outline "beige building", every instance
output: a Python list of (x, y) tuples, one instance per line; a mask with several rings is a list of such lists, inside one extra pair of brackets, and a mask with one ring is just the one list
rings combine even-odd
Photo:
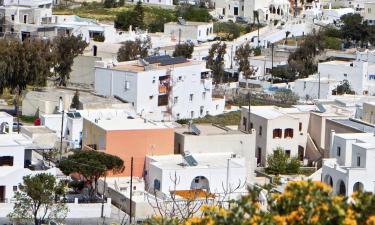
[(255, 154), (255, 132), (249, 133), (245, 131), (233, 130), (227, 127), (223, 127), (209, 124), (193, 124), (195, 125), (188, 126), (188, 125), (175, 129), (175, 154), (194, 153), (220, 153), (231, 152), (239, 155), (245, 158), (248, 174), (248, 181), (253, 178), (254, 170), (256, 165)]
[(307, 138), (308, 134), (308, 128), (310, 117), (310, 111), (316, 108), (314, 106), (305, 105), (307, 106), (295, 106), (291, 108), (282, 108), (274, 106), (251, 106), (250, 121), (249, 118), (249, 112), (248, 107), (242, 107), (241, 112), (241, 119), (240, 130), (247, 131), (254, 128), (256, 132), (256, 150), (257, 164), (263, 166), (266, 164), (266, 160), (268, 155), (272, 154), (275, 149), (279, 147), (285, 150), (286, 154), (292, 157), (299, 157), (302, 162), (305, 159)]

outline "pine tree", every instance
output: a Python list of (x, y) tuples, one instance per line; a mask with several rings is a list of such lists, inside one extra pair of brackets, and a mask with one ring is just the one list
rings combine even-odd
[(138, 1), (132, 13), (134, 18), (134, 21), (133, 26), (139, 28), (139, 29), (143, 29), (145, 28), (144, 19), (144, 10), (141, 1)]

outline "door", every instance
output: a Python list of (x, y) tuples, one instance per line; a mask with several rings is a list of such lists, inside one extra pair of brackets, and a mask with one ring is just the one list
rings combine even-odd
[(234, 7), (234, 15), (237, 16), (238, 16), (238, 7)]
[(5, 186), (0, 186), (0, 201), (1, 203), (5, 202)]

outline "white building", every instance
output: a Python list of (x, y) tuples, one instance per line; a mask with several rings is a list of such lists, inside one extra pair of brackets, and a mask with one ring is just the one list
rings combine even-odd
[(298, 157), (302, 162), (305, 158), (305, 152), (308, 134), (308, 130), (310, 115), (310, 111), (315, 109), (315, 106), (305, 105), (307, 106), (296, 106), (292, 108), (281, 108), (274, 106), (251, 106), (250, 115), (250, 121), (249, 118), (249, 111), (248, 107), (242, 107), (241, 112), (241, 120), (240, 129), (246, 131), (250, 129), (255, 129), (256, 133), (256, 152), (257, 164), (265, 167), (267, 156), (271, 154), (279, 147), (283, 149), (288, 156), (293, 157)]
[(327, 99), (332, 95), (332, 91), (340, 84), (340, 82), (333, 79), (330, 79), (326, 77), (322, 78), (319, 79), (318, 75), (312, 75), (307, 78), (295, 80), (293, 90), (293, 92), (299, 96), (301, 100), (305, 100), (322, 99)]
[(146, 181), (149, 185), (148, 190), (156, 190), (157, 192), (168, 193), (172, 190), (175, 191), (185, 191), (197, 189), (205, 190), (210, 193), (223, 193), (231, 190), (233, 191), (238, 186), (242, 187), (238, 191), (242, 191), (246, 190), (246, 172), (245, 160), (244, 158), (229, 152), (225, 153), (212, 153), (184, 155), (147, 156), (146, 161), (146, 168), (147, 172)]
[(369, 25), (375, 25), (375, 2), (368, 2), (364, 3), (364, 11), (363, 15), (364, 19), (365, 20), (367, 21)]
[(248, 173), (247, 176), (249, 181), (253, 179), (254, 175), (254, 170), (256, 166), (255, 153), (255, 132), (250, 133), (237, 130), (233, 130), (227, 127), (221, 127), (217, 125), (205, 124), (194, 124), (190, 126), (184, 126), (179, 128), (175, 128), (175, 139), (174, 143), (175, 147), (175, 154), (202, 153), (220, 153), (231, 152), (245, 158)]
[(214, 39), (215, 36), (213, 32), (213, 23), (211, 22), (197, 22), (185, 21), (181, 20), (178, 22), (173, 22), (165, 23), (164, 26), (164, 34), (170, 36), (172, 41), (182, 41), (180, 42), (190, 41), (194, 43), (203, 42), (209, 41)]
[(290, 13), (290, 4), (289, 0), (261, 0), (263, 1), (255, 0), (214, 0), (215, 13), (225, 17), (226, 19), (235, 21), (237, 17), (244, 17), (249, 21), (253, 21), (254, 14), (253, 13), (254, 11), (258, 11), (259, 17), (261, 23), (266, 23), (275, 20), (279, 20), (288, 18)]
[(375, 157), (375, 141), (374, 134), (370, 133), (358, 133), (336, 134), (332, 133), (331, 140), (330, 158), (323, 161), (322, 174), (322, 180), (333, 187), (335, 193), (347, 196), (351, 196), (352, 193), (359, 190), (374, 192), (375, 184), (375, 178), (374, 174), (375, 166), (372, 159)]
[(0, 201), (7, 203), (11, 201), (14, 197), (14, 193), (18, 190), (18, 185), (23, 182), (23, 177), (27, 175), (34, 175), (38, 173), (45, 172), (56, 176), (56, 168), (48, 167), (41, 160), (34, 156), (32, 149), (34, 148), (31, 140), (20, 134), (4, 134), (0, 136)]
[(215, 115), (223, 113), (225, 101), (223, 98), (213, 98), (212, 93), (213, 88), (212, 84), (211, 71), (205, 68), (205, 62), (191, 61), (181, 57), (174, 58), (167, 56), (154, 56), (137, 61), (122, 62), (112, 67), (103, 65), (100, 67), (96, 67), (95, 78), (95, 90), (99, 95), (108, 96), (115, 96), (123, 100), (128, 102), (134, 106), (136, 113), (143, 115), (148, 113), (161, 114), (162, 118), (169, 119), (197, 118), (209, 115)]

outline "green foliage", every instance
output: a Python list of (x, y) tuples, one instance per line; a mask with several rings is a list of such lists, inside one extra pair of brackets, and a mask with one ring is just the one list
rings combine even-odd
[(177, 17), (181, 17), (186, 20), (188, 21), (203, 22), (208, 22), (212, 20), (212, 16), (211, 16), (206, 8), (202, 8), (188, 4), (183, 4), (185, 5), (178, 6), (176, 12)]
[(125, 5), (125, 0), (119, 0), (118, 2), (118, 6), (120, 6), (121, 7)]
[[(206, 123), (217, 124), (222, 126), (235, 125), (239, 125), (241, 117), (241, 113), (238, 111), (234, 112), (231, 112), (215, 116), (208, 115), (202, 118), (198, 118), (193, 120), (193, 123), (202, 124)], [(176, 122), (178, 122), (182, 124), (186, 124), (190, 121), (188, 120), (180, 120)]]
[(241, 31), (240, 27), (241, 25), (231, 22), (216, 22), (218, 23), (214, 23), (214, 32), (218, 34), (218, 36), (220, 36), (222, 40), (226, 40), (230, 41), (237, 38), (241, 35)]
[(278, 147), (273, 153), (273, 154), (267, 156), (267, 165), (266, 172), (273, 174), (295, 174), (299, 173), (300, 165), (299, 159), (297, 158), (292, 158), (290, 159), (288, 155), (286, 155), (283, 149)]
[(275, 100), (282, 102), (285, 104), (296, 104), (299, 99), (299, 97), (290, 90), (288, 89), (281, 89), (283, 90), (279, 90), (275, 91), (275, 92), (273, 96)]
[(21, 121), (27, 123), (35, 123), (33, 122), (40, 117), (37, 116), (31, 116), (21, 115), (20, 118)]
[(103, 35), (96, 35), (98, 36), (94, 36), (93, 40), (97, 42), (104, 42), (105, 40), (105, 36)]
[(333, 94), (337, 95), (350, 94), (355, 94), (355, 93), (351, 88), (350, 84), (348, 80), (343, 80), (341, 84), (336, 87), (333, 91)]
[(295, 73), (291, 68), (287, 67), (274, 67), (272, 70), (272, 74), (273, 78), (278, 78), (282, 80), (280, 81), (287, 82), (293, 82), (296, 78)]
[(191, 58), (194, 50), (194, 44), (192, 42), (189, 42), (185, 43), (177, 44), (173, 53), (173, 57), (181, 56), (187, 58)]
[(120, 48), (117, 54), (117, 60), (120, 61), (128, 61), (137, 59), (138, 57), (143, 58), (148, 56), (148, 50), (151, 49), (151, 40), (149, 37), (145, 40), (137, 39), (134, 41), (126, 41)]
[(50, 221), (51, 219), (62, 222), (65, 218), (68, 211), (64, 203), (56, 200), (60, 197), (64, 195), (64, 187), (62, 183), (57, 183), (54, 176), (46, 173), (41, 173), (31, 177), (30, 175), (23, 177), (23, 184), (19, 184), (19, 191), (16, 192), (15, 197), (15, 203), (13, 208), (13, 212), (8, 215), (11, 220), (17, 223), (33, 222), (36, 225)]
[(107, 8), (113, 8), (117, 6), (116, 1), (117, 0), (104, 0), (104, 7)]
[(118, 28), (125, 30), (128, 30), (131, 25), (134, 30), (134, 28), (145, 29), (146, 27), (144, 20), (145, 15), (143, 6), (142, 5), (141, 1), (138, 1), (136, 5), (133, 9), (122, 11), (118, 13), (114, 22), (115, 22), (115, 27)]
[(261, 48), (259, 47), (257, 47), (253, 49), (254, 53), (254, 56), (260, 56), (261, 54)]
[(268, 193), (266, 198), (267, 208), (262, 205), (260, 195), (261, 189), (254, 187), (249, 189), (249, 193), (237, 200), (233, 201), (230, 207), (203, 205), (201, 208), (202, 214), (188, 218), (181, 222), (176, 218), (155, 217), (148, 220), (143, 224), (152, 225), (160, 225), (164, 224), (173, 225), (205, 225), (210, 224), (225, 225), (229, 224), (244, 225), (252, 224), (265, 225), (335, 225), (375, 225), (375, 195), (368, 192), (355, 192), (350, 199), (335, 195), (331, 187), (321, 182), (313, 181), (291, 181), (286, 185), (284, 193)]
[(340, 19), (343, 25), (341, 27), (341, 33), (343, 38), (349, 41), (361, 42), (363, 43), (367, 37), (368, 35), (367, 28), (366, 26), (363, 22), (363, 18), (360, 14), (354, 13), (356, 14), (346, 14), (340, 17)]
[(226, 53), (226, 44), (221, 42), (211, 44), (211, 48), (209, 50), (209, 54), (206, 63), (206, 67), (212, 70), (214, 79), (216, 83), (222, 83), (222, 81), (224, 74), (224, 57)]
[(239, 67), (238, 69), (239, 71), (246, 80), (251, 78), (251, 77), (255, 75), (255, 71), (254, 71), (253, 67), (250, 66), (250, 57), (252, 54), (253, 50), (248, 42), (247, 44), (242, 44), (242, 45), (238, 47), (235, 53), (235, 60), (237, 63)]
[(54, 38), (54, 53), (56, 58), (56, 62), (54, 69), (55, 72), (59, 75), (58, 80), (59, 81), (58, 86), (66, 86), (69, 79), (70, 73), (72, 71), (72, 67), (74, 60), (74, 58), (83, 53), (84, 50), (88, 45), (82, 38), (81, 36), (69, 36), (67, 37), (62, 36)]
[(342, 42), (340, 38), (330, 37), (325, 37), (325, 48), (330, 49), (337, 50), (341, 50), (342, 48)]
[[(73, 155), (69, 155), (67, 159), (63, 159), (58, 165), (59, 169), (66, 175), (69, 175), (76, 172), (83, 176), (86, 180), (90, 181), (90, 183), (94, 182), (96, 187), (96, 183), (99, 178), (103, 176), (108, 172), (117, 173), (122, 172), (124, 168), (124, 163), (122, 159), (116, 156), (96, 151), (88, 151), (80, 150), (73, 153)], [(90, 193), (92, 197), (95, 192), (95, 189), (91, 188)]]
[(79, 96), (79, 92), (77, 89), (73, 97), (70, 108), (74, 109), (78, 109), (76, 110), (80, 109), (80, 103)]
[(74, 180), (73, 180), (68, 183), (68, 187), (71, 188), (77, 193), (83, 190), (84, 186), (84, 181)]

